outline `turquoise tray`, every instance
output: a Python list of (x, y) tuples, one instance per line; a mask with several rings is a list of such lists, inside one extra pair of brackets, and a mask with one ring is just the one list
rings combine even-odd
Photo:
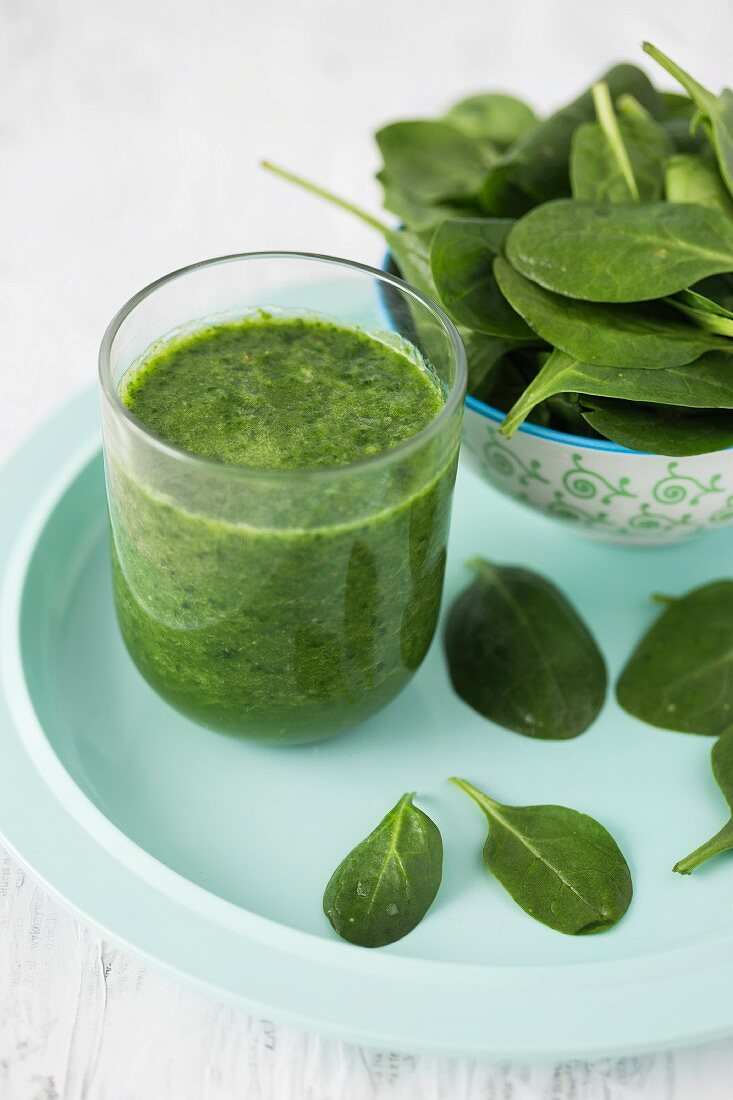
[[(96, 394), (82, 393), (25, 445), (0, 477), (0, 772), (4, 778), (0, 814), (1, 840), (45, 888), (106, 937), (164, 971), (245, 1009), (355, 1042), (434, 1053), (511, 1058), (588, 1057), (700, 1041), (733, 1030), (733, 860), (719, 859), (687, 880), (671, 873), (672, 863), (721, 825), (727, 813), (708, 770), (709, 740), (654, 730), (625, 716), (611, 699), (591, 732), (562, 744), (529, 741), (480, 719), (451, 693), (439, 640), (410, 688), (382, 714), (332, 743), (287, 750), (256, 746), (201, 730), (162, 703), (134, 670), (116, 630), (110, 589)], [(467, 582), (463, 561), (477, 554), (541, 569), (569, 594), (596, 633), (615, 673), (642, 629), (658, 612), (648, 597), (653, 590), (675, 593), (733, 570), (733, 531), (675, 548), (637, 552), (584, 541), (494, 493), (465, 470), (459, 476), (447, 576), (447, 601)], [(481, 868), (484, 824), (476, 808), (446, 780), (462, 774), (506, 802), (560, 802), (591, 813), (609, 827), (629, 857), (637, 892), (627, 918), (609, 934), (574, 940), (534, 923)], [(445, 881), (430, 915), (410, 937), (381, 951), (360, 950), (336, 939), (320, 910), (322, 889), (336, 863), (404, 792), (415, 789), (444, 834)]]

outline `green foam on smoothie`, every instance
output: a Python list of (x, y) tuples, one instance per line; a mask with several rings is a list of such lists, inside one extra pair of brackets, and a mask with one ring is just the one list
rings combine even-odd
[(390, 449), (428, 425), (444, 404), (444, 396), (432, 374), (414, 359), (360, 331), (317, 320), (265, 318), (218, 325), (175, 340), (147, 359), (129, 381), (122, 394), (125, 403), (147, 428), (175, 446), (201, 456), (262, 469), (299, 469), (348, 463)]

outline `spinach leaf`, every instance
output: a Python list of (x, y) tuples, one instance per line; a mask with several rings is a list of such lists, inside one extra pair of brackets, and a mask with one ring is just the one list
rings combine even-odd
[(704, 735), (718, 735), (731, 724), (733, 716), (733, 581), (724, 580), (704, 585), (679, 598), (665, 598), (665, 610), (638, 644), (622, 672), (617, 685), (617, 699), (627, 712), (656, 727)]
[(538, 120), (532, 109), (525, 103), (513, 96), (497, 93), (491, 93), (471, 96), (455, 104), (444, 117), (443, 121), (456, 127), (472, 139), (490, 143), (501, 148), (507, 148), (528, 134), (537, 126)]
[(377, 132), (376, 139), (383, 158), (385, 175), (392, 185), (418, 201), (427, 204), (475, 195), (482, 184), (492, 160), (477, 143), (449, 123), (437, 121), (420, 120), (393, 123)]
[[(534, 332), (556, 347), (585, 362), (607, 366), (654, 369), (688, 363), (710, 350), (728, 348), (733, 354), (733, 343), (676, 318), (669, 308), (659, 304), (605, 304), (567, 298), (547, 290), (521, 275), (501, 256), (494, 261), (494, 275), (501, 293)], [(670, 303), (682, 309), (682, 304)]]
[[(527, 386), (537, 374), (550, 354), (549, 350), (522, 345), (512, 348), (495, 362), (478, 385), (474, 386), (470, 392), (490, 406), (505, 413), (515, 404)], [(572, 434), (598, 438), (599, 434), (587, 422), (584, 418), (579, 396), (575, 394), (557, 394), (542, 402), (531, 411), (528, 420), (533, 423)]]
[(733, 412), (722, 410), (692, 410), (670, 405), (650, 405), (629, 401), (583, 396), (581, 400), (584, 419), (603, 437), (633, 450), (648, 452), (675, 457), (713, 452), (733, 446)]
[(482, 211), (478, 205), (472, 206), (469, 201), (453, 202), (425, 202), (406, 192), (392, 180), (384, 170), (377, 173), (377, 178), (383, 187), (383, 204), (385, 208), (395, 214), (403, 225), (421, 233), (430, 231), (444, 219), (479, 215)]
[(680, 153), (698, 154), (704, 151), (711, 151), (709, 143), (701, 128), (693, 129), (697, 109), (694, 103), (687, 95), (663, 91), (659, 93), (662, 105), (662, 114), (660, 124), (669, 138), (676, 151)]
[(562, 199), (534, 208), (511, 228), (504, 248), (509, 262), (524, 275), (550, 290), (569, 297), (598, 302), (627, 302), (653, 299), (672, 294), (707, 276), (733, 270), (733, 222), (721, 212), (694, 204), (654, 203), (609, 206)]
[(490, 169), (477, 196), (479, 212), (490, 217), (514, 219), (521, 216), (531, 209), (534, 203), (513, 181), (518, 167), (510, 151)]
[(385, 230), (383, 235), (391, 256), (397, 266), (401, 278), (419, 290), (434, 298), (438, 297), (432, 274), (430, 260), (430, 248), (431, 232), (421, 233), (405, 229), (393, 230)]
[(667, 299), (668, 304), (687, 317), (702, 328), (709, 332), (729, 337), (733, 336), (733, 313), (716, 302), (693, 290), (683, 290), (673, 297)]
[(665, 164), (665, 194), (668, 202), (677, 203), (693, 203), (715, 209), (733, 218), (733, 200), (714, 164), (698, 155), (686, 154), (679, 154), (670, 158)]
[[(537, 204), (571, 193), (568, 166), (574, 131), (580, 123), (593, 121), (595, 113), (592, 92), (588, 90), (570, 104), (545, 119), (512, 150), (514, 169), (511, 175), (511, 183)], [(612, 68), (600, 78), (607, 86), (613, 100), (626, 93), (632, 95), (655, 117), (661, 112), (661, 104), (657, 93), (642, 70), (633, 65), (622, 64)]]
[[(420, 233), (406, 229), (388, 231), (385, 226), (384, 238), (389, 248), (387, 270), (401, 278), (433, 299), (437, 299), (437, 293), (432, 278), (429, 262), (429, 244), (431, 232)], [(435, 349), (436, 330), (433, 324), (420, 309), (415, 310), (414, 303), (397, 288), (388, 283), (379, 283), (377, 292), (394, 327), (429, 359), (436, 349), (439, 356), (442, 348)]]
[(718, 317), (733, 320), (733, 311), (717, 301), (704, 295), (698, 290), (682, 290), (669, 302), (678, 308), (684, 306), (691, 310), (711, 314)]
[(581, 362), (556, 348), (501, 424), (500, 430), (507, 438), (511, 437), (536, 406), (556, 394), (574, 393), (654, 404), (676, 405), (690, 408), (733, 409), (733, 361), (726, 352), (710, 352), (690, 364), (656, 370), (609, 368)]
[[(502, 357), (497, 359), (491, 368), (471, 391), (477, 397), (489, 405), (505, 412), (518, 400), (529, 382), (536, 375), (548, 353), (538, 350), (524, 348), (511, 349)], [(534, 422), (547, 425), (550, 421), (544, 404), (533, 411), (530, 418)]]
[(556, 930), (569, 935), (583, 935), (607, 931), (624, 916), (632, 900), (633, 888), (630, 870), (621, 850), (609, 832), (593, 818), (567, 807), (552, 805), (518, 807), (502, 805), (465, 780), (453, 777), (452, 781), (479, 805), (489, 822), (489, 833), (483, 849), (483, 864), (528, 915)]
[(399, 940), (415, 928), (425, 915), (434, 900), (441, 882), (443, 850), (440, 832), (431, 818), (413, 804), (414, 794), (405, 794), (372, 832), (345, 857), (332, 876), (325, 890), (323, 902), (324, 912), (337, 934), (351, 943), (366, 947), (379, 947)]
[(695, 104), (688, 95), (676, 92), (661, 91), (659, 94), (664, 121), (675, 120), (683, 120), (690, 124), (696, 112)]
[(729, 89), (724, 89), (720, 95), (716, 96), (701, 85), (660, 50), (646, 41), (643, 45), (644, 51), (654, 59), (683, 86), (696, 105), (698, 110), (696, 118), (702, 121), (715, 150), (721, 174), (730, 192), (733, 193), (733, 92)]
[(694, 285), (689, 289), (704, 296), (728, 311), (733, 311), (733, 277), (723, 274), (704, 279)]
[[(494, 375), (497, 365), (517, 346), (515, 341), (489, 336), (479, 333), (460, 330), (467, 358), (468, 376), (468, 392), (477, 395), (489, 385), (489, 381)], [(526, 383), (522, 382), (519, 393)]]
[(431, 243), (430, 261), (434, 283), (444, 307), (456, 322), (476, 331), (513, 340), (536, 340), (536, 335), (512, 308), (497, 286), (492, 268), (492, 261), (499, 253), (512, 222), (506, 219), (445, 220), (436, 230)]
[(448, 616), (445, 632), (445, 648), (452, 684), (459, 697), (481, 715), (505, 727), (528, 736), (544, 739), (568, 739), (583, 733), (596, 718), (604, 702), (607, 686), (606, 665), (595, 641), (575, 610), (556, 587), (539, 575), (519, 567), (500, 567), (478, 558), (470, 563), (476, 579), (457, 597)]
[[(615, 105), (616, 109), (622, 118), (630, 118), (643, 119), (648, 121), (652, 119), (650, 112), (633, 96), (626, 92), (617, 98)], [(592, 90), (595, 94), (595, 89), (606, 85), (595, 85)], [(598, 115), (598, 104), (596, 104), (596, 112)]]
[(733, 337), (733, 318), (725, 316), (713, 310), (701, 310), (690, 307), (683, 303), (674, 302), (675, 307), (682, 312), (702, 328), (711, 333)]
[(601, 438), (600, 433), (591, 428), (583, 413), (580, 395), (572, 394), (558, 394), (547, 399), (535, 412), (539, 410), (546, 410), (549, 426), (556, 430), (586, 437)]
[(669, 138), (676, 153), (694, 155), (705, 154), (710, 151), (710, 145), (702, 129), (691, 130), (691, 122), (687, 119), (675, 117), (667, 120), (663, 120), (659, 123)]
[(581, 124), (574, 132), (570, 158), (570, 176), (573, 197), (583, 201), (617, 203), (656, 201), (662, 197), (664, 161), (672, 152), (670, 139), (632, 97), (623, 97), (626, 108), (621, 119), (616, 118), (607, 85), (600, 83), (592, 89), (598, 122)]
[(673, 871), (687, 876), (709, 859), (721, 853), (733, 850), (733, 724), (725, 729), (712, 747), (711, 760), (713, 775), (731, 810), (731, 817), (719, 832), (689, 855), (675, 864)]

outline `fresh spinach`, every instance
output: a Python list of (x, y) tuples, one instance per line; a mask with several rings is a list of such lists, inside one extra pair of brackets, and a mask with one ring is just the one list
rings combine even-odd
[(486, 216), (500, 218), (516, 218), (526, 213), (534, 205), (533, 201), (514, 181), (518, 165), (512, 158), (512, 154), (510, 150), (490, 169), (477, 196), (478, 212)]
[(660, 124), (669, 138), (676, 152), (687, 154), (698, 154), (709, 148), (709, 143), (702, 129), (698, 127), (693, 129), (697, 109), (693, 101), (687, 95), (662, 91), (660, 95), (662, 110)]
[(392, 258), (395, 262), (401, 277), (422, 292), (437, 299), (437, 292), (431, 270), (430, 255), (430, 241), (432, 233), (420, 233), (406, 229), (400, 230), (386, 230), (383, 234)]
[(702, 128), (691, 129), (692, 120), (680, 117), (674, 117), (661, 120), (660, 124), (670, 140), (676, 153), (696, 155), (708, 153), (710, 147), (708, 140)]
[[(517, 346), (516, 341), (463, 330), (461, 334), (467, 358), (469, 392), (477, 396), (484, 392), (496, 373), (497, 368)], [(519, 392), (527, 384), (524, 382)]]
[(644, 403), (682, 406), (690, 408), (733, 409), (733, 364), (727, 352), (710, 352), (690, 364), (656, 370), (609, 368), (581, 362), (556, 348), (504, 419), (500, 427), (501, 433), (510, 438), (538, 404), (557, 394), (572, 393), (634, 401)]
[[(617, 98), (615, 105), (616, 109), (621, 117), (625, 119), (630, 118), (641, 119), (649, 121), (652, 117), (649, 111), (632, 95), (625, 93)], [(598, 100), (598, 89), (606, 87), (602, 84), (594, 86), (592, 90), (596, 109), (596, 114), (600, 122), (600, 114)]]
[(695, 290), (682, 290), (669, 302), (677, 308), (682, 308), (699, 313), (706, 313), (724, 319), (733, 320), (733, 311), (719, 302), (701, 293), (699, 289)]
[(661, 103), (663, 121), (677, 120), (686, 122), (690, 126), (696, 112), (695, 104), (688, 95), (676, 92), (661, 91), (659, 95)]
[(432, 239), (430, 254), (430, 263), (434, 284), (440, 299), (453, 320), (475, 331), (516, 341), (528, 340), (536, 342), (536, 335), (509, 304), (496, 283), (492, 266), (493, 259), (500, 254), (506, 234), (513, 223), (507, 219), (484, 219), (446, 220), (437, 229)]
[(649, 405), (626, 400), (604, 399), (585, 395), (580, 400), (583, 418), (600, 436), (633, 450), (662, 454), (674, 457), (701, 454), (733, 447), (733, 411), (717, 410), (693, 410), (671, 405)]
[[(503, 356), (497, 358), (488, 371), (479, 379), (471, 392), (486, 404), (499, 409), (509, 409), (515, 404), (531, 380), (536, 375), (548, 353), (540, 349), (526, 347), (521, 350), (510, 347)], [(534, 422), (549, 426), (549, 410), (545, 404), (533, 410), (529, 418)], [(493, 338), (483, 337), (487, 341)]]
[[(594, 121), (595, 110), (592, 93), (590, 89), (571, 103), (542, 121), (535, 129), (513, 147), (511, 158), (513, 169), (506, 181), (523, 193), (535, 204), (570, 194), (569, 159), (574, 132), (580, 123)], [(658, 94), (645, 74), (637, 66), (622, 64), (612, 68), (600, 78), (599, 82), (607, 85), (613, 100), (624, 94), (630, 94), (655, 117), (661, 113), (661, 105)]]
[(570, 603), (557, 588), (540, 575), (520, 567), (498, 566), (478, 558), (470, 563), (475, 578), (453, 603), (445, 627), (445, 648), (452, 685), (461, 699), (483, 716), (500, 725), (530, 737), (555, 740), (573, 738), (585, 731), (597, 716), (605, 700), (607, 681), (605, 663), (595, 640)]
[(443, 121), (455, 126), (470, 138), (500, 149), (506, 149), (533, 131), (539, 123), (535, 113), (527, 104), (513, 96), (497, 93), (490, 93), (471, 96), (455, 104), (444, 116)]
[(697, 107), (696, 121), (701, 121), (710, 139), (716, 154), (721, 174), (728, 188), (729, 192), (733, 193), (733, 92), (729, 89), (724, 89), (720, 95), (716, 96), (700, 84), (660, 50), (646, 41), (643, 46), (646, 53), (653, 58), (682, 85)]
[(376, 138), (384, 163), (384, 173), (391, 184), (405, 194), (424, 204), (470, 198), (476, 195), (494, 158), (480, 145), (454, 126), (442, 121), (420, 120), (393, 123), (378, 132)]
[(684, 290), (668, 300), (668, 304), (699, 326), (709, 332), (727, 337), (733, 337), (733, 313), (712, 300), (692, 290)]
[(403, 226), (418, 232), (429, 232), (445, 218), (452, 218), (481, 214), (480, 206), (472, 207), (470, 203), (424, 202), (407, 193), (390, 179), (387, 173), (383, 171), (377, 175), (383, 191), (383, 204), (385, 209), (396, 215)]
[[(552, 345), (585, 362), (607, 366), (653, 369), (689, 363), (709, 350), (733, 348), (724, 338), (680, 320), (667, 305), (658, 303), (612, 304), (590, 302), (573, 299), (551, 292), (522, 275), (501, 257), (497, 257), (493, 267), (495, 280), (502, 295), (536, 334)], [(481, 307), (480, 301), (473, 307), (477, 317)], [(670, 303), (682, 311), (684, 303)]]
[(602, 438), (597, 431), (589, 430), (589, 424), (584, 415), (580, 396), (575, 394), (558, 394), (551, 397), (534, 412), (542, 410), (547, 418), (547, 425), (556, 430), (565, 432), (580, 436)]
[(693, 203), (717, 210), (733, 218), (733, 201), (714, 163), (699, 155), (689, 154), (679, 154), (667, 159), (664, 169), (665, 196), (668, 202), (677, 203)]
[(337, 868), (326, 887), (323, 902), (324, 913), (339, 936), (351, 943), (370, 948), (383, 946), (401, 939), (417, 926), (433, 903), (441, 882), (443, 849), (440, 832), (429, 816), (413, 804), (414, 793), (404, 795), (371, 833), (347, 855)]
[(675, 864), (673, 871), (687, 876), (709, 859), (721, 853), (733, 850), (733, 724), (724, 730), (713, 746), (711, 754), (711, 764), (714, 777), (731, 810), (731, 816), (727, 823), (711, 838), (686, 857)]
[(733, 277), (729, 274), (708, 277), (690, 288), (693, 292), (703, 295), (710, 300), (727, 311), (733, 311)]
[(442, 119), (398, 122), (384, 128), (375, 135), (383, 158), (383, 166), (378, 175), (384, 191), (384, 205), (412, 228), (426, 229), (435, 226), (442, 218), (482, 212), (478, 197), (493, 167), (502, 163), (505, 151), (534, 128), (537, 120), (530, 108), (515, 97), (497, 94), (473, 96), (454, 105)]
[(590, 816), (569, 808), (555, 805), (513, 806), (502, 805), (464, 779), (454, 777), (451, 781), (476, 802), (488, 819), (489, 831), (483, 850), (483, 864), (528, 915), (555, 930), (570, 935), (586, 935), (605, 931), (616, 925), (630, 907), (633, 891), (631, 873), (619, 846), (607, 830)]
[(598, 122), (581, 124), (574, 133), (570, 157), (570, 176), (573, 197), (582, 201), (616, 203), (656, 201), (662, 197), (665, 161), (672, 151), (670, 140), (663, 130), (632, 97), (624, 97), (625, 109), (620, 120), (616, 115), (607, 85), (601, 82), (592, 89)]
[[(467, 350), (470, 393), (509, 415), (501, 429), (508, 438), (526, 418), (560, 431), (612, 440), (670, 455), (704, 453), (728, 441), (733, 344), (733, 91), (713, 96), (654, 47), (647, 51), (682, 82), (687, 94), (658, 92), (639, 68), (625, 63), (613, 68), (567, 106), (542, 120), (514, 97), (487, 92), (461, 100), (438, 118), (394, 123), (378, 132), (386, 205), (403, 223), (396, 229), (313, 185), (304, 184), (360, 218), (383, 235), (399, 274), (442, 304), (455, 321)], [(383, 290), (386, 308), (402, 324), (405, 306)]]
[(733, 222), (720, 211), (692, 204), (656, 203), (609, 205), (562, 199), (536, 207), (514, 225), (507, 236), (505, 250), (508, 260), (519, 272), (548, 289), (571, 298), (610, 303), (650, 300), (672, 294), (707, 276), (733, 270)]
[(654, 726), (672, 730), (705, 735), (719, 735), (731, 724), (733, 714), (733, 581), (723, 580), (702, 586), (679, 598), (663, 597), (665, 609), (638, 644), (621, 673), (617, 686), (617, 700), (627, 712)]

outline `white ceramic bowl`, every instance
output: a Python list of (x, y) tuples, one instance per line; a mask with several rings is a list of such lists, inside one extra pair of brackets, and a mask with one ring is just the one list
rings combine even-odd
[(581, 437), (525, 423), (511, 440), (505, 439), (497, 429), (505, 414), (471, 396), (467, 398), (464, 425), (464, 458), (494, 488), (592, 538), (637, 545), (677, 542), (733, 522), (733, 449), (691, 457), (675, 458), (632, 451), (608, 441)]

